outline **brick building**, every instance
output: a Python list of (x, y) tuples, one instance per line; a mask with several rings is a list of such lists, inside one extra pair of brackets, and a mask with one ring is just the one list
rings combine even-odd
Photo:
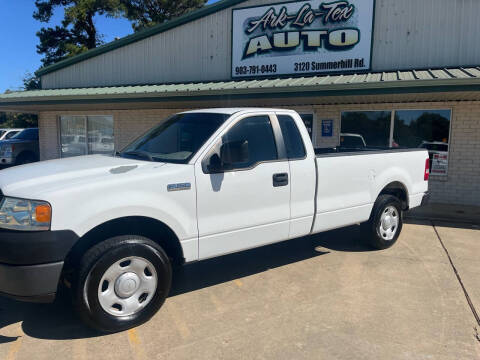
[(193, 108), (235, 106), (291, 107), (300, 113), (310, 131), (315, 147), (359, 146), (380, 147), (423, 147), (430, 151), (432, 201), (440, 203), (478, 205), (480, 200), (480, 43), (477, 35), (480, 31), (476, 15), (480, 13), (480, 2), (469, 0), (414, 1), (376, 0), (274, 2), (265, 0), (223, 0), (182, 17), (68, 59), (41, 70), (42, 90), (0, 95), (0, 110), (37, 113), (39, 117), (41, 160), (95, 153), (112, 154), (172, 113)]

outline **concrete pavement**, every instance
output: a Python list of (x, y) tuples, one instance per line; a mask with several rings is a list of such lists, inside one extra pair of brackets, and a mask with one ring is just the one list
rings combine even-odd
[(372, 251), (363, 245), (358, 227), (352, 227), (239, 253), (186, 266), (175, 278), (172, 294), (158, 314), (148, 323), (131, 331), (105, 336), (100, 336), (83, 327), (76, 319), (67, 305), (60, 303), (52, 305), (26, 304), (0, 298), (0, 359), (189, 359), (480, 359), (480, 341), (476, 337), (479, 326), (441, 242), (445, 245), (473, 306), (480, 310), (479, 270), (480, 260), (480, 231), (467, 225), (460, 227), (445, 223), (416, 223), (406, 224), (402, 235), (395, 247), (386, 251)]

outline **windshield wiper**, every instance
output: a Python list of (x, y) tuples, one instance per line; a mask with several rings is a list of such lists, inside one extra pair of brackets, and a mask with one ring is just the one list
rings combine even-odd
[(131, 155), (146, 158), (150, 161), (155, 161), (152, 155), (148, 152), (140, 150), (134, 150), (136, 151), (132, 151), (122, 152), (121, 155)]

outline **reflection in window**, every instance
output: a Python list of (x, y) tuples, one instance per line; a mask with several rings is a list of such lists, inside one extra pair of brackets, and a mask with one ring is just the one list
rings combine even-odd
[(69, 157), (90, 154), (98, 154), (113, 155), (114, 149), (113, 116), (63, 116), (60, 119), (60, 136), (62, 153), (62, 157)]
[(432, 174), (443, 175), (447, 173), (448, 166), (449, 134), (451, 114), (451, 110), (395, 110), (392, 137), (390, 135), (391, 111), (342, 112), (341, 132), (339, 148), (348, 150), (369, 147), (420, 148), (428, 149), (430, 160), (430, 169)]
[(395, 118), (394, 133), (392, 143), (394, 147), (421, 148), (427, 149), (429, 153), (431, 174), (446, 175), (448, 166), (448, 144), (451, 114), (451, 110), (401, 110), (395, 112)]
[(390, 143), (390, 135), (391, 113), (390, 111), (362, 111), (360, 112), (342, 112), (341, 119), (341, 127), (340, 142), (339, 146), (342, 148), (352, 148), (354, 149), (368, 147), (380, 147), (382, 148), (389, 147)]
[(113, 129), (113, 118), (110, 116), (96, 116), (90, 117), (90, 115), (87, 119), (88, 137), (88, 154), (101, 154), (112, 155), (114, 152)]
[(426, 148), (430, 150), (448, 151), (448, 143), (450, 123), (450, 110), (403, 110), (395, 112), (395, 119), (393, 143), (401, 147), (415, 148), (420, 147)]

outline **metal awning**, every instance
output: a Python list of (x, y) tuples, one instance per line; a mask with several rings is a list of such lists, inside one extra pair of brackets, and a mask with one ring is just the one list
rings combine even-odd
[(211, 82), (149, 85), (83, 88), (49, 89), (6, 93), (0, 95), (0, 110), (17, 106), (38, 104), (108, 102), (134, 102), (170, 100), (174, 101), (203, 100), (250, 97), (278, 97), (293, 96), (297, 97), (384, 94), (428, 92), (471, 91), (480, 91), (480, 67), (466, 67), (464, 68), (453, 68), (405, 71), (312, 76), (269, 79), (252, 79)]

